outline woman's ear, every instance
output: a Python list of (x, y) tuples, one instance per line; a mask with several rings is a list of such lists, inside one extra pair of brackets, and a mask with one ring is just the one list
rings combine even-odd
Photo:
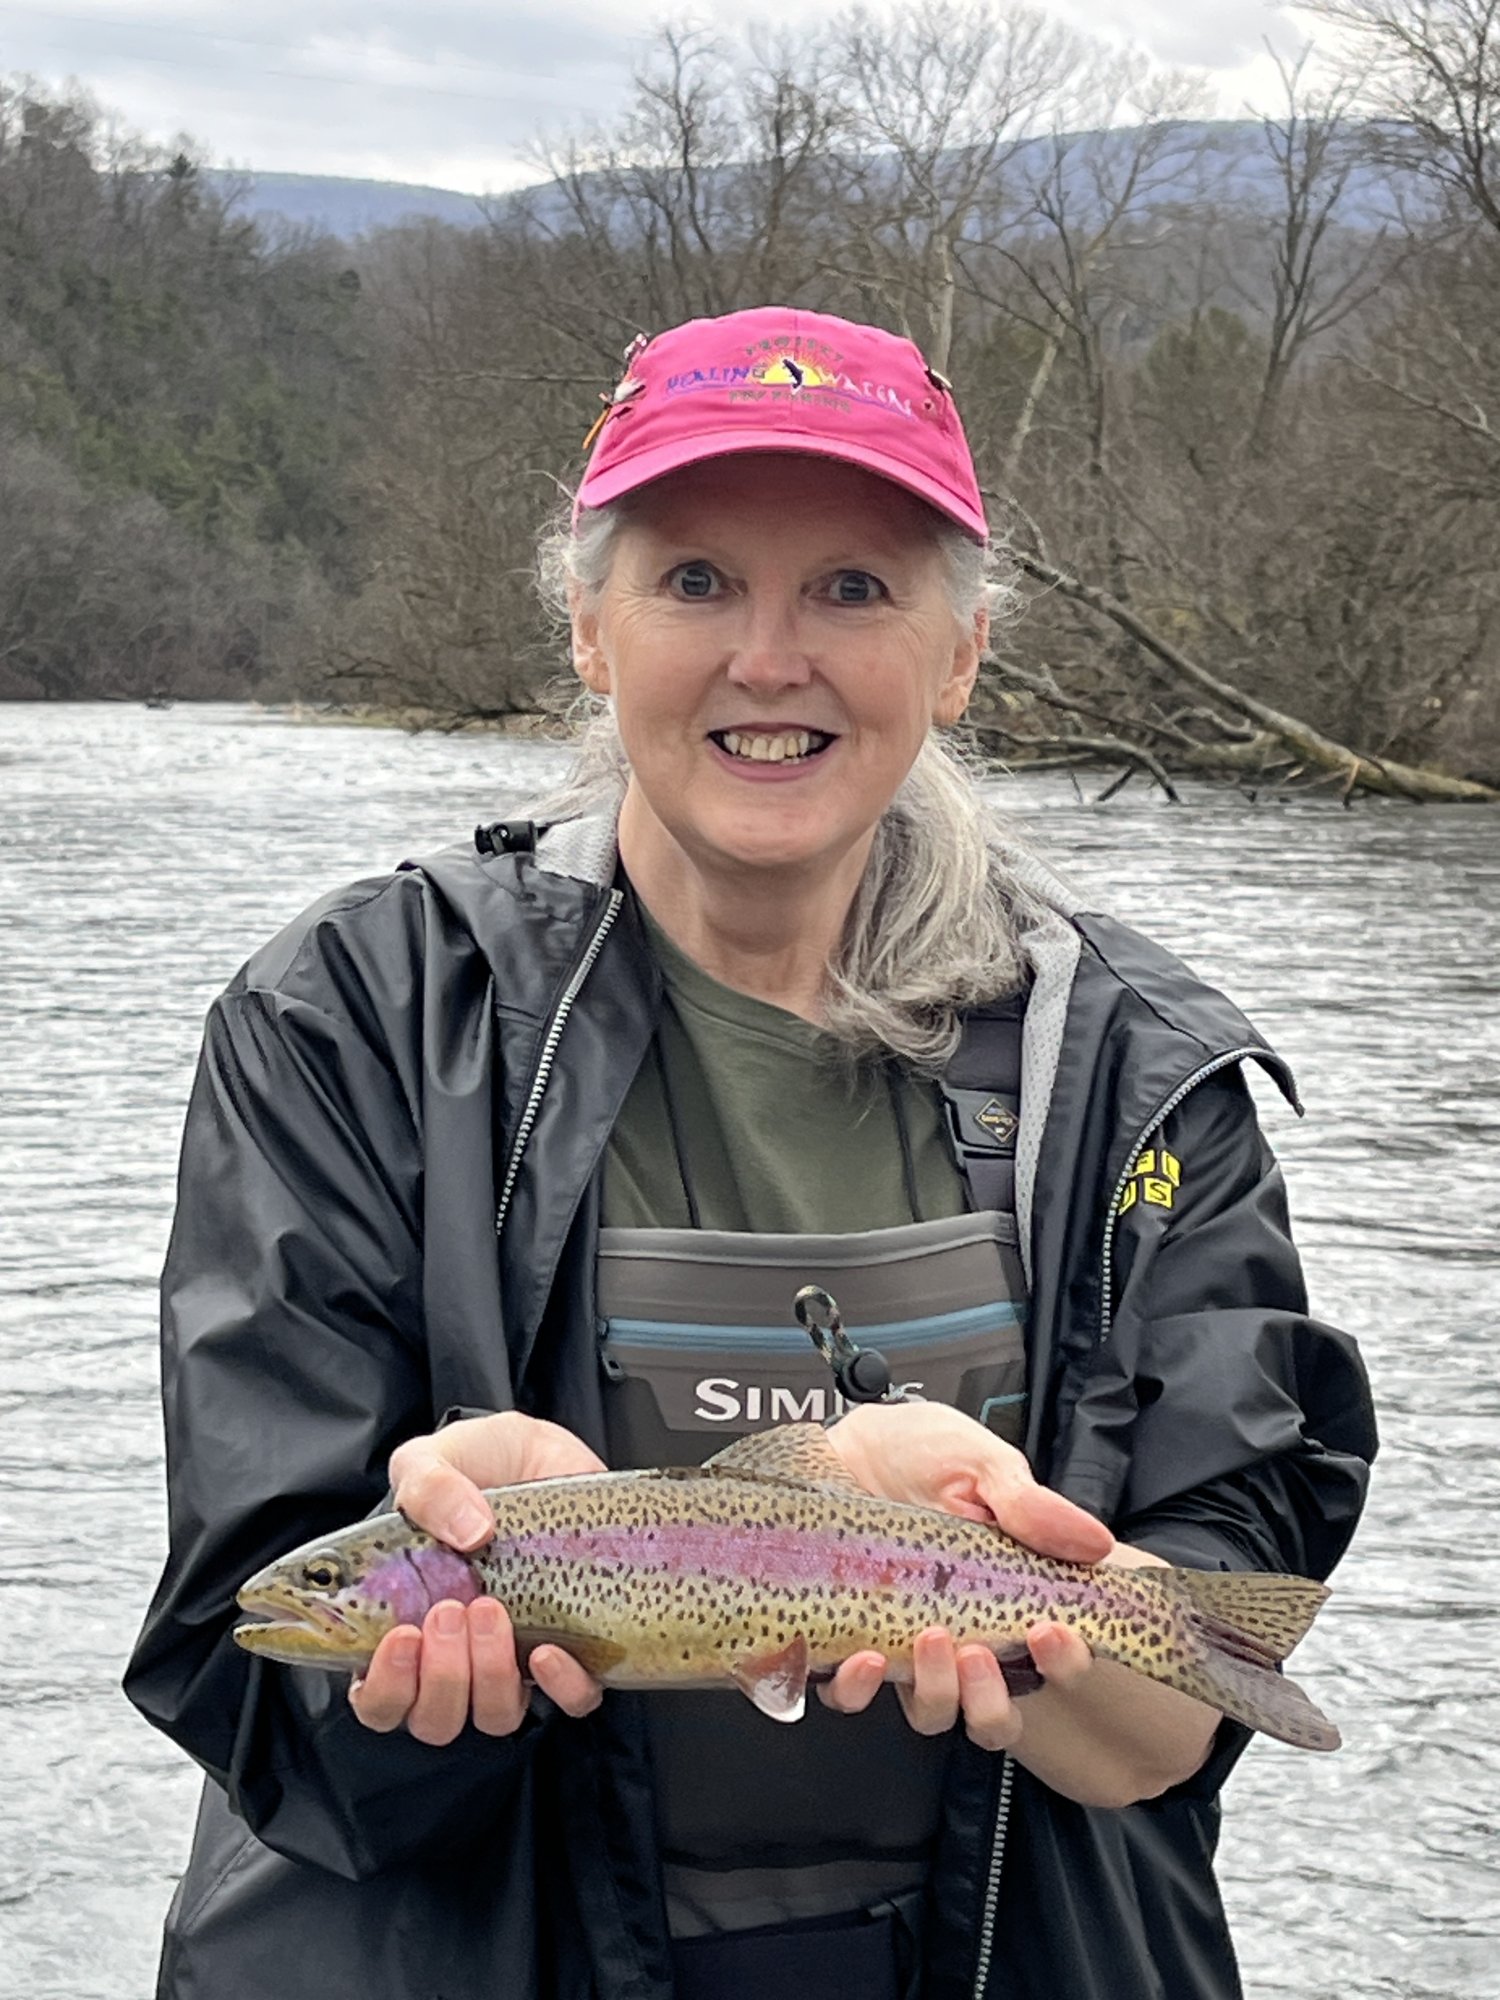
[(975, 611), (971, 628), (960, 633), (955, 646), (948, 674), (938, 691), (933, 705), (932, 720), (944, 726), (957, 722), (965, 712), (972, 696), (980, 664), (988, 644), (989, 614), (986, 608)]
[(609, 665), (601, 644), (598, 609), (575, 590), (570, 597), (573, 665), (581, 680), (596, 695), (607, 696), (612, 693)]

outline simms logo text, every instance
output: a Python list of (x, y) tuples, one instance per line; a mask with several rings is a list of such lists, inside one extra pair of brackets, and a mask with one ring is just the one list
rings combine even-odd
[[(709, 1422), (775, 1422), (820, 1421), (847, 1408), (843, 1398), (831, 1387), (800, 1388), (741, 1383), (735, 1379), (718, 1377), (701, 1379), (696, 1385), (694, 1416)], [(916, 1381), (892, 1386), (894, 1394), (914, 1400), (923, 1400), (924, 1382)]]

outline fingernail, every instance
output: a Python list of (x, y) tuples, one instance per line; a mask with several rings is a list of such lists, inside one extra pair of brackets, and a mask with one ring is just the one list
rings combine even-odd
[(463, 1632), (465, 1625), (464, 1611), (458, 1603), (449, 1601), (440, 1603), (432, 1613), (432, 1622), (436, 1633), (446, 1638), (456, 1637)]
[(492, 1537), (494, 1532), (493, 1521), (485, 1509), (474, 1503), (466, 1503), (459, 1506), (449, 1518), (447, 1531), (443, 1538), (454, 1546), (466, 1548)]
[(420, 1651), (420, 1638), (414, 1637), (402, 1637), (391, 1649), (391, 1664), (400, 1674), (415, 1671), (419, 1663)]
[(491, 1598), (483, 1597), (476, 1601), (469, 1615), (471, 1631), (480, 1636), (493, 1636), (500, 1630), (501, 1608), (498, 1602)]
[(961, 1680), (968, 1685), (981, 1685), (989, 1680), (993, 1658), (985, 1652), (968, 1651), (958, 1654), (958, 1669)]

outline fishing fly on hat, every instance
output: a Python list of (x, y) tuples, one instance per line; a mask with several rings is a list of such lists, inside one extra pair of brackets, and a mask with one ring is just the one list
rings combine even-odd
[(628, 349), (625, 372), (586, 442), (592, 449), (576, 499), (575, 512), (606, 505), (669, 473), (703, 461), (740, 452), (799, 453), (845, 461), (902, 486), (982, 543), (989, 533), (974, 466), (950, 387), (908, 339), (829, 315), (765, 306), (683, 324)]

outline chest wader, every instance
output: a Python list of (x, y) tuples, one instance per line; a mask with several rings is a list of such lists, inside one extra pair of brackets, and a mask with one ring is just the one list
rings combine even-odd
[[(1014, 1155), (1020, 1068), (1020, 1007), (988, 1023), (985, 1070), (998, 1080), (993, 1092), (942, 1086), (950, 1141), (973, 1209), (965, 1214), (848, 1235), (763, 1235), (695, 1229), (602, 1229), (596, 1290), (610, 1462), (616, 1468), (698, 1464), (736, 1438), (782, 1423), (836, 1417), (844, 1407), (827, 1365), (793, 1312), (797, 1293), (811, 1284), (833, 1295), (851, 1339), (888, 1362), (893, 1397), (938, 1401), (960, 1409), (1012, 1444), (1024, 1436), (1026, 1291), (1014, 1210)], [(725, 1693), (682, 1693), (646, 1703), (678, 2000), (910, 2000), (919, 1990), (921, 1913), (950, 1740), (912, 1732), (887, 1687), (863, 1716), (841, 1717), (812, 1702), (790, 1745), (779, 1740), (781, 1726)]]

